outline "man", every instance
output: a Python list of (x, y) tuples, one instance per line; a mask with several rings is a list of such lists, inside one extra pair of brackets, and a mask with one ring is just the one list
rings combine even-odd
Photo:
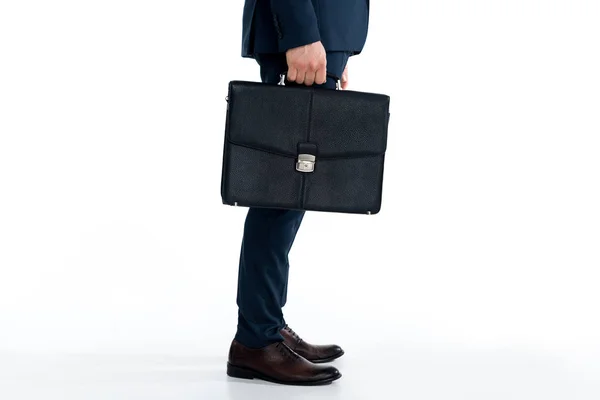
[[(284, 321), (282, 309), (286, 302), (289, 264), (288, 255), (304, 215), (302, 211), (251, 208), (247, 215), (240, 259), (237, 303), (239, 307), (238, 330), (229, 352), (228, 376), (250, 379), (256, 378), (283, 384), (316, 385), (329, 383), (342, 377), (335, 367), (319, 365), (342, 356), (343, 352), (339, 345), (317, 346), (303, 341)], [(346, 64), (350, 56), (360, 53), (366, 40), (369, 9), (369, 0), (245, 0), (242, 56), (255, 58), (260, 66), (262, 82), (278, 83), (281, 75), (287, 72), (288, 85), (317, 85), (335, 90), (337, 80), (326, 75), (341, 77), (343, 89), (349, 85)]]

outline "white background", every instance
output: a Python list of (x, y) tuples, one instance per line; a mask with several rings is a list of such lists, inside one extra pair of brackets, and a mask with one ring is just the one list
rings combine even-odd
[(383, 208), (378, 217), (308, 214), (293, 249), (287, 321), (309, 341), (341, 343), (348, 354), (337, 364), (345, 378), (328, 388), (302, 389), (241, 382), (225, 378), (226, 354), (236, 327), (237, 264), (245, 210), (221, 206), (219, 189), (227, 84), (232, 79), (259, 80), (256, 62), (240, 58), (242, 1), (56, 1), (0, 0), (0, 398), (13, 399), (43, 395), (47, 398), (149, 399), (238, 399), (269, 396), (356, 399), (597, 399), (600, 395), (600, 52), (600, 3), (590, 0), (468, 0), (372, 1), (371, 26), (365, 52), (349, 62), (351, 89), (390, 94), (392, 101)]

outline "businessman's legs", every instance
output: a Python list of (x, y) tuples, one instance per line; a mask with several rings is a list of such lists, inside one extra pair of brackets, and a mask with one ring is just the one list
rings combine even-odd
[(248, 347), (259, 348), (284, 340), (280, 333), (284, 325), (282, 310), (284, 302), (289, 270), (288, 255), (301, 222), (304, 215), (302, 211), (251, 208), (247, 215), (240, 258), (237, 303), (239, 308), (238, 329), (235, 340)]
[[(228, 373), (232, 376), (247, 378), (257, 377), (281, 383), (314, 383), (334, 380), (340, 377), (338, 370), (331, 367), (320, 367), (309, 361), (326, 362), (341, 356), (344, 352), (337, 346), (315, 346), (303, 341), (285, 324), (282, 309), (286, 302), (289, 266), (288, 255), (304, 215), (304, 211), (250, 208), (246, 219), (239, 266), (237, 303), (239, 308), (237, 332), (230, 351)], [(261, 77), (264, 83), (274, 84), (279, 82), (281, 74), (287, 70), (285, 54), (257, 55), (261, 70)], [(349, 56), (346, 52), (327, 53), (328, 72), (340, 78)], [(336, 81), (329, 77), (323, 88), (335, 89)]]
[[(284, 340), (280, 332), (285, 326), (282, 310), (287, 300), (288, 273), (289, 269), (288, 255), (304, 215), (304, 211), (267, 209), (250, 209), (246, 219), (239, 269), (237, 303), (239, 308), (238, 329), (235, 339), (247, 347), (258, 348)], [(281, 74), (286, 72), (286, 60), (284, 54), (273, 54), (256, 56), (261, 68), (261, 78), (264, 83), (274, 84), (279, 82)], [(349, 55), (341, 52), (328, 53), (328, 64), (332, 75), (341, 76)], [(336, 80), (329, 78), (323, 87), (331, 89), (336, 89)]]

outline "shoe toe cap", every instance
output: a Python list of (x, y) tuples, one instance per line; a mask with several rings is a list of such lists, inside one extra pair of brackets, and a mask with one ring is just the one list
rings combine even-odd
[(330, 378), (336, 379), (340, 377), (341, 377), (341, 375), (340, 371), (336, 368), (332, 366), (328, 366), (320, 368), (318, 379), (332, 379)]
[(344, 353), (343, 349), (339, 346), (335, 345), (331, 345), (329, 346), (325, 346), (320, 352), (323, 358), (336, 358), (340, 356)]

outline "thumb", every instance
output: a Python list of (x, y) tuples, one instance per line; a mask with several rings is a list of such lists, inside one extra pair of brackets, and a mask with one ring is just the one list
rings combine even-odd
[(347, 65), (342, 74), (341, 80), (342, 84), (342, 88), (345, 89), (348, 87), (349, 84), (348, 69)]

